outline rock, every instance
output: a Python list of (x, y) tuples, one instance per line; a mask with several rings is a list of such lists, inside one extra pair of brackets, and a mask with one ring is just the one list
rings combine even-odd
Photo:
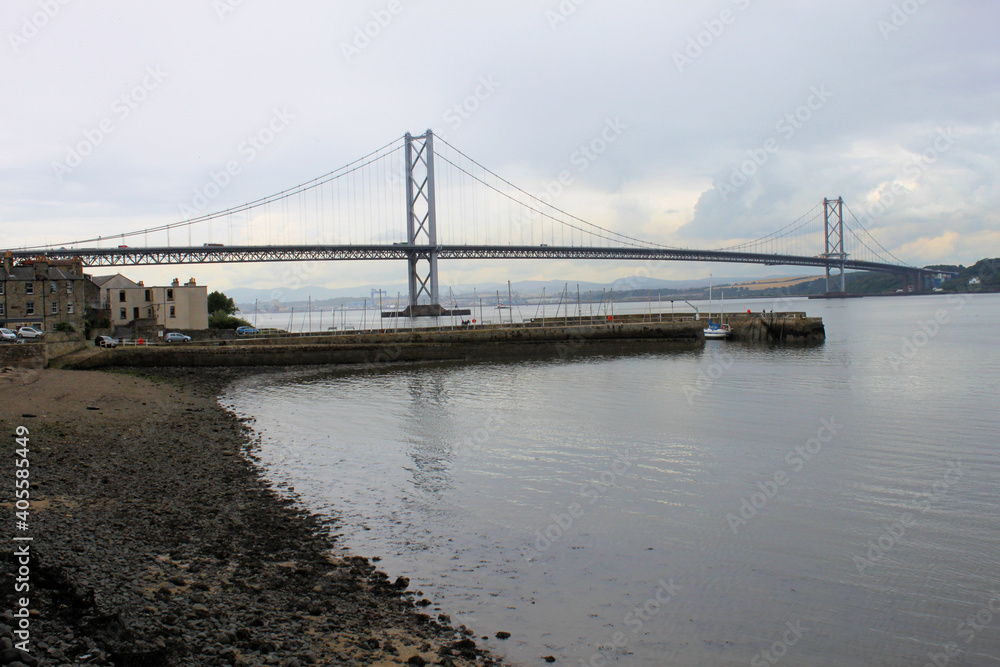
[(418, 667), (423, 667), (428, 664), (427, 660), (419, 655), (414, 655), (408, 659), (406, 664), (410, 665), (414, 665)]
[(556, 661), (556, 657), (550, 655), (549, 656), (545, 656), (542, 658), (545, 662), (552, 663)]
[(504, 640), (508, 639), (511, 635), (511, 633), (504, 631), (498, 631), (495, 635), (497, 639)]
[(37, 660), (28, 654), (17, 649), (13, 648), (9, 648), (0, 652), (0, 664), (8, 665), (16, 661), (19, 661), (26, 665), (32, 665), (37, 663)]

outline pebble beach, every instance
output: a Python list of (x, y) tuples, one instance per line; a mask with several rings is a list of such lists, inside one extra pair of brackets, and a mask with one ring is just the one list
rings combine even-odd
[[(336, 525), (298, 507), (293, 496), (274, 490), (254, 463), (254, 437), (247, 424), (217, 405), (217, 394), (240, 370), (154, 369), (140, 373), (8, 369), (0, 374), (0, 417), (6, 437), (3, 447), (4, 488), (12, 488), (17, 426), (27, 430), (31, 505), (26, 529), (19, 534), (30, 539), (30, 637), (27, 654), (18, 649), (15, 582), (18, 567), (12, 549), (4, 548), (0, 618), (0, 665), (247, 665), (502, 665), (478, 647), (470, 629), (451, 627), (449, 618), (403, 578), (391, 580), (367, 557), (335, 551)], [(15, 534), (13, 494), (0, 498), (0, 525)]]

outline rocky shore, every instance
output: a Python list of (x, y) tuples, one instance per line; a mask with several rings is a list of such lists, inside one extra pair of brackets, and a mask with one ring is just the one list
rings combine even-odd
[[(216, 394), (238, 371), (173, 369), (142, 376), (125, 373), (19, 369), (0, 373), (3, 473), (0, 518), (7, 544), (0, 556), (0, 665), (172, 665), (498, 665), (502, 663), (477, 647), (469, 629), (450, 627), (447, 615), (432, 616), (432, 606), (402, 578), (392, 581), (363, 556), (333, 557), (330, 525), (281, 496), (263, 480), (253, 462), (253, 443), (246, 425), (217, 405)], [(28, 428), (31, 502), (28, 530), (30, 540), (30, 654), (14, 649), (16, 559), (11, 548), (15, 517), (12, 493), (17, 426)]]

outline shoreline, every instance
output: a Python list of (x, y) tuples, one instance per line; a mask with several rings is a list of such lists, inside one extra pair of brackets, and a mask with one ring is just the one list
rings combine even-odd
[[(9, 435), (20, 425), (30, 431), (31, 508), (31, 653), (39, 665), (386, 665), (503, 665), (502, 661), (476, 646), (472, 630), (451, 628), (449, 621), (402, 578), (392, 581), (362, 555), (334, 556), (333, 522), (301, 508), (269, 484), (253, 460), (255, 444), (247, 424), (217, 404), (220, 391), (238, 377), (281, 370), (272, 369), (145, 369), (140, 372), (8, 370), (0, 374), (0, 389), (8, 399), (0, 407), (0, 420)], [(12, 638), (13, 568), (4, 567), (0, 637)], [(13, 526), (13, 497), (8, 493), (0, 501), (0, 522)], [(0, 665), (9, 664), (8, 642), (0, 638)], [(14, 437), (8, 437), (4, 455), (13, 462)]]

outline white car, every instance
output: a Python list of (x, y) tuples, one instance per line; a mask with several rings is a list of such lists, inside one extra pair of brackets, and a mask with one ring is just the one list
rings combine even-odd
[(22, 326), (17, 331), (17, 336), (24, 339), (31, 338), (38, 338), (44, 336), (44, 331), (28, 326)]
[(17, 340), (18, 336), (15, 332), (9, 329), (5, 328), (0, 328), (0, 340), (4, 341), (8, 341), (12, 342)]

